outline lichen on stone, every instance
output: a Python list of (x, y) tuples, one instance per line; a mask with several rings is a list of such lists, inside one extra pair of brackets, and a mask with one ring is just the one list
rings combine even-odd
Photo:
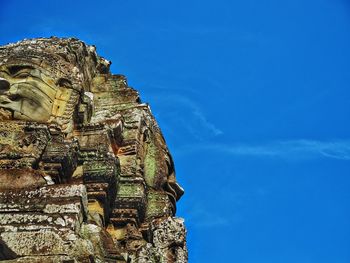
[(132, 262), (187, 263), (186, 231), (182, 220), (175, 217), (176, 201), (183, 195), (183, 190), (176, 181), (174, 165), (162, 134), (148, 104), (142, 103), (138, 91), (128, 86), (126, 78), (122, 75), (113, 75), (109, 70), (110, 62), (96, 54), (96, 48), (74, 38), (59, 38), (54, 37), (23, 40), (0, 47), (0, 260), (6, 262)]

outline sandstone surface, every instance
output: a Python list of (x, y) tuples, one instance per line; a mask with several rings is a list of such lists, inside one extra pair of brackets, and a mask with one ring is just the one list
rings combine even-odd
[(128, 85), (125, 76), (110, 74), (109, 61), (97, 55), (95, 48), (77, 39), (52, 37), (25, 40), (0, 47), (0, 259), (4, 262), (148, 262), (187, 263), (186, 231), (182, 219), (175, 217), (177, 200), (183, 195), (183, 190), (176, 181), (174, 164), (158, 125), (147, 104), (141, 102), (138, 92)]

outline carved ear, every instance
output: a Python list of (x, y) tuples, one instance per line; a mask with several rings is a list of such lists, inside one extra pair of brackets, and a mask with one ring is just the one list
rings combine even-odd
[[(71, 81), (65, 78), (61, 78), (57, 80), (55, 84), (57, 88), (57, 93), (56, 91), (55, 97), (52, 108), (52, 116), (55, 121), (61, 125), (63, 125), (63, 119), (68, 119), (72, 118), (73, 114), (74, 109), (75, 111), (75, 106), (78, 102), (79, 95), (77, 91), (73, 89), (73, 86)], [(67, 109), (66, 105), (72, 105)], [(59, 118), (64, 118), (60, 121)]]

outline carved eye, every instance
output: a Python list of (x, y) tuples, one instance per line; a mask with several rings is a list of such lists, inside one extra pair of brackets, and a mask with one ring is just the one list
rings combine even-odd
[(30, 73), (26, 71), (21, 71), (17, 73), (14, 75), (14, 77), (19, 78), (26, 78), (30, 76)]
[(30, 74), (30, 73), (34, 68), (30, 66), (13, 66), (8, 68), (9, 73), (14, 77), (19, 78), (25, 78), (31, 75)]

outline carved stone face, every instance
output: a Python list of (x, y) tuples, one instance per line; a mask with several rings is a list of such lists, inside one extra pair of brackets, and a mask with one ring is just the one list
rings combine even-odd
[(20, 120), (28, 120), (42, 122), (47, 122), (49, 119), (52, 112), (56, 94), (59, 88), (55, 83), (55, 81), (40, 70), (31, 66), (18, 65), (0, 66), (0, 107), (12, 111), (12, 118)]

